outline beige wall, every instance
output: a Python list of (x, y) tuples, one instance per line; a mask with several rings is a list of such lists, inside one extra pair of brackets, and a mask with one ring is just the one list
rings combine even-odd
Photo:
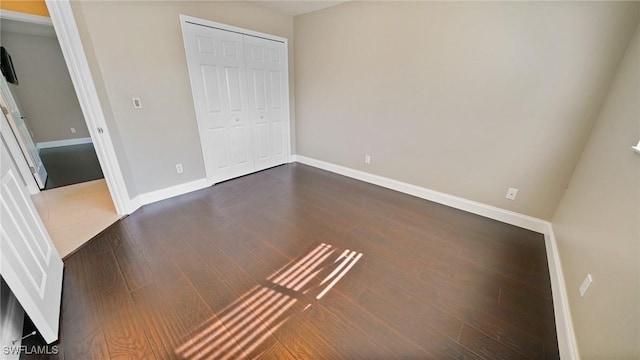
[[(295, 17), (296, 144), (297, 154), (353, 168), (544, 219), (550, 219), (567, 184), (614, 73), (638, 21), (638, 3), (554, 2), (390, 2), (351, 2), (313, 13)], [(508, 187), (520, 188), (517, 201), (504, 199)], [(370, 165), (364, 165), (365, 153), (373, 157)]]
[[(35, 142), (45, 142), (90, 137), (89, 133), (58, 42), (55, 37), (40, 36), (21, 34), (3, 31), (1, 35), (1, 42), (10, 54), (15, 67), (19, 82), (18, 86), (10, 85), (19, 102), (23, 115), (27, 117), (27, 124), (33, 133)], [(76, 129), (75, 134), (70, 131), (72, 127)]]
[[(83, 41), (97, 86), (109, 128), (113, 138), (120, 163), (127, 162), (123, 165), (128, 189), (132, 196), (204, 178), (205, 173), (178, 14), (183, 14), (288, 38), (289, 46), (291, 94), (293, 104), (293, 17), (241, 2), (167, 1), (89, 1), (73, 3), (74, 15), (78, 21)], [(143, 106), (141, 110), (134, 110), (130, 99), (135, 96), (140, 97)], [(176, 175), (175, 166), (178, 162), (183, 164), (184, 173)]]
[[(561, 258), (579, 349), (583, 359), (640, 359), (640, 156), (632, 151), (630, 147), (640, 141), (640, 31), (639, 27), (618, 72), (567, 190), (553, 218), (553, 225)], [(594, 282), (584, 298), (580, 298), (578, 288), (588, 272), (592, 274)]]

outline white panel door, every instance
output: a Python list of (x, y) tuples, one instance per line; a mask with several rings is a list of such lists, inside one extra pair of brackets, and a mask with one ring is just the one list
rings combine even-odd
[(0, 262), (0, 274), (10, 288), (21, 305), (45, 340), (50, 343), (58, 339), (58, 332), (63, 274), (63, 263), (50, 238), (30, 198), (26, 193), (24, 183), (9, 150), (9, 144), (15, 140), (4, 115), (0, 115), (2, 124), (0, 135)]
[(247, 92), (244, 56), (243, 35), (193, 24), (185, 24), (185, 42), (188, 65), (207, 176), (210, 183), (215, 183), (251, 173), (255, 171), (252, 145), (250, 108)]
[(36, 181), (41, 190), (45, 187), (47, 177), (47, 173), (20, 110), (14, 98), (4, 77), (0, 75), (0, 103), (18, 142)]
[(249, 91), (249, 101), (251, 108), (251, 114), (253, 122), (254, 148), (254, 155), (256, 166), (256, 171), (283, 164), (287, 162), (286, 144), (287, 145), (288, 109), (286, 99), (288, 95), (288, 78), (286, 60), (286, 48), (284, 43), (251, 36), (244, 36), (245, 54)]

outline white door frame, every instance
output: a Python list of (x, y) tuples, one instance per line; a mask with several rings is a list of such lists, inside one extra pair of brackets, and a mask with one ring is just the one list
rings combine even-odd
[[(289, 54), (288, 39), (274, 35), (255, 31), (220, 23), (186, 15), (180, 13), (179, 17), (183, 38), (183, 42), (185, 46), (185, 52), (189, 52), (186, 47), (188, 43), (185, 28), (186, 24), (189, 23), (210, 27), (246, 35), (257, 37), (284, 43), (285, 47), (285, 56), (284, 56), (286, 72), (286, 80), (284, 84), (286, 87), (286, 95), (284, 100), (284, 104), (286, 108), (286, 138), (285, 140), (287, 144), (285, 158), (288, 163), (293, 162), (292, 153), (291, 133), (290, 104), (289, 71), (288, 58)], [(207, 177), (208, 185), (213, 185), (213, 183), (209, 182), (212, 177), (209, 169), (205, 167)], [(192, 83), (192, 94), (194, 101), (194, 106), (197, 108), (195, 91)], [(54, 0), (45, 0), (48, 1), (56, 1)], [(207, 157), (203, 152), (203, 156)]]
[(2, 18), (43, 25), (52, 25), (56, 34), (81, 108), (99, 161), (116, 210), (119, 215), (129, 214), (136, 209), (132, 204), (113, 145), (93, 80), (69, 0), (45, 0), (51, 18), (2, 10), (0, 14)]

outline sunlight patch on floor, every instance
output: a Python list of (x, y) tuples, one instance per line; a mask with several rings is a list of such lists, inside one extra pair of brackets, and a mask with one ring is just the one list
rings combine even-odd
[[(268, 277), (264, 285), (257, 285), (222, 310), (220, 314), (201, 326), (193, 337), (187, 342), (176, 349), (176, 353), (180, 358), (199, 359), (214, 359), (248, 358), (255, 349), (278, 329), (293, 313), (294, 308), (305, 310), (314, 302), (321, 299), (360, 259), (364, 255), (347, 249), (340, 253), (338, 249), (323, 243), (304, 256), (285, 266)], [(301, 307), (293, 307), (300, 303), (308, 303)]]

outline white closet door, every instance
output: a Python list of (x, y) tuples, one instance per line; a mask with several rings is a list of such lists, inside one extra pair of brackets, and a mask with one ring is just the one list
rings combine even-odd
[(243, 35), (236, 33), (188, 23), (184, 27), (187, 58), (206, 170), (209, 183), (216, 183), (247, 174), (255, 171), (252, 143), (250, 110), (247, 89)]
[(286, 149), (288, 109), (286, 105), (286, 97), (288, 93), (286, 58), (286, 48), (283, 43), (251, 36), (244, 36), (245, 53), (252, 121), (254, 125), (253, 129), (254, 141), (254, 157), (257, 171), (286, 163), (287, 159)]

